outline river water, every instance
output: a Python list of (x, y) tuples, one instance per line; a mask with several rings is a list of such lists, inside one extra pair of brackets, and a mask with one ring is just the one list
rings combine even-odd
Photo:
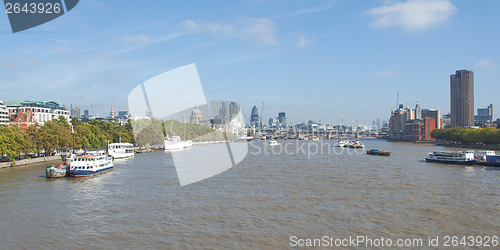
[[(310, 153), (299, 150), (301, 144), (310, 145), (320, 142), (280, 141), (280, 147), (289, 143), (288, 153), (273, 151), (263, 142), (254, 142), (247, 157), (236, 166), (211, 178), (184, 186), (179, 184), (171, 153), (159, 150), (148, 154), (138, 154), (133, 158), (115, 161), (115, 170), (94, 177), (45, 179), (43, 164), (0, 170), (0, 248), (12, 249), (49, 248), (114, 248), (212, 248), (223, 249), (246, 248), (262, 249), (273, 248), (288, 248), (295, 244), (291, 239), (315, 239), (327, 236), (340, 239), (359, 236), (398, 239), (423, 239), (425, 245), (428, 237), (500, 235), (500, 171), (477, 166), (473, 167), (427, 163), (423, 161), (427, 152), (446, 149), (438, 146), (407, 143), (390, 143), (380, 140), (364, 140), (365, 148), (379, 148), (393, 152), (390, 157), (371, 156), (352, 150)], [(204, 147), (208, 150), (215, 145), (201, 145), (193, 147)]]

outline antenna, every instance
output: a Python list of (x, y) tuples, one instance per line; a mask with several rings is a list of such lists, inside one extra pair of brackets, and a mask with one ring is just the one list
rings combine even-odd
[(399, 92), (397, 92), (397, 100), (396, 109), (394, 110), (398, 110), (399, 108)]

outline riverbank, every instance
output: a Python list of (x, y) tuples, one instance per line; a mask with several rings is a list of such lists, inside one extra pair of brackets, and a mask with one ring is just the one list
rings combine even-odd
[(0, 169), (4, 168), (13, 167), (24, 166), (37, 163), (46, 162), (54, 162), (61, 161), (61, 157), (59, 156), (50, 156), (48, 157), (43, 157), (27, 159), (19, 160), (15, 162), (15, 164), (12, 162), (4, 162), (0, 163)]
[(498, 150), (500, 150), (500, 146), (489, 145), (473, 144), (463, 144), (445, 143), (435, 143), (435, 145), (440, 146), (450, 147), (461, 148), (481, 149)]

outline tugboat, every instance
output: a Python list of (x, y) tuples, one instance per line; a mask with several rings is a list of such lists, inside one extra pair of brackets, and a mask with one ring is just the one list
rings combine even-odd
[(424, 159), (428, 162), (446, 163), (449, 164), (470, 165), (474, 165), (477, 161), (474, 157), (474, 151), (466, 151), (464, 152), (459, 150), (458, 152), (442, 151), (438, 152), (428, 153), (426, 158)]
[(386, 156), (390, 156), (391, 154), (391, 152), (387, 151), (385, 151), (377, 149), (371, 149), (367, 151), (367, 154), (371, 155)]
[(62, 163), (59, 163), (57, 167), (53, 165), (46, 168), (46, 178), (57, 178), (64, 177), (69, 174), (68, 167)]

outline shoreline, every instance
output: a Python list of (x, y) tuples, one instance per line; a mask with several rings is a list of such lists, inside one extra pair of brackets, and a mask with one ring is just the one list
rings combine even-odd
[(39, 163), (50, 162), (58, 161), (62, 161), (61, 156), (57, 155), (56, 156), (42, 157), (30, 159), (19, 160), (15, 162), (15, 164), (12, 162), (4, 162), (0, 163), (0, 169), (8, 168), (10, 167), (14, 167), (27, 166)]

